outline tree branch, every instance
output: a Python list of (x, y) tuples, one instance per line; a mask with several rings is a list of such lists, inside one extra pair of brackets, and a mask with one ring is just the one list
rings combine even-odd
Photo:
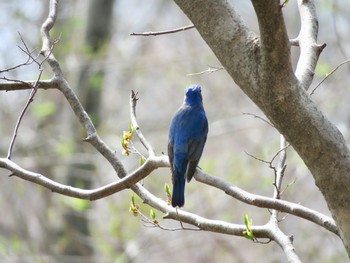
[(192, 22), (202, 37), (206, 42), (220, 61), (222, 66), (226, 69), (231, 67), (236, 70), (230, 72), (234, 77), (236, 84), (252, 88), (244, 91), (248, 94), (253, 94), (255, 88), (260, 82), (259, 77), (253, 78), (257, 75), (260, 58), (260, 45), (259, 40), (255, 33), (248, 28), (229, 1), (221, 0), (195, 0), (191, 1), (183, 0), (174, 0), (177, 4)]
[(41, 52), (42, 55), (49, 58), (47, 60), (56, 78), (57, 77), (62, 77), (63, 73), (61, 69), (59, 64), (51, 51), (53, 45), (55, 41), (52, 41), (50, 37), (50, 31), (53, 27), (57, 18), (58, 10), (58, 6), (59, 0), (51, 0), (50, 3), (50, 7), (49, 14), (47, 18), (42, 25), (41, 28), (42, 47)]
[(280, 135), (280, 149), (274, 158), (278, 156), (279, 154), (279, 162), (278, 160), (277, 168), (274, 169), (275, 173), (275, 183), (274, 181), (275, 189), (273, 194), (273, 198), (278, 199), (280, 199), (281, 195), (281, 191), (282, 183), (284, 175), (284, 172), (286, 168), (287, 149), (289, 146), (286, 141), (283, 135)]
[(342, 135), (336, 127), (323, 115), (294, 74), (291, 66), (289, 37), (286, 32), (283, 16), (278, 1), (265, 1), (253, 0), (253, 4), (258, 17), (261, 39), (253, 38), (235, 11), (227, 1), (221, 0), (195, 0), (191, 1), (181, 0), (174, 0), (191, 20), (200, 34), (218, 58), (226, 70), (240, 87), (256, 104), (279, 131), (293, 147), (303, 160), (311, 172), (317, 185), (321, 191), (336, 222), (342, 239), (349, 255), (350, 255), (350, 226), (348, 222), (350, 217), (349, 201), (350, 169), (350, 152)]
[[(258, 17), (261, 34), (261, 43), (257, 38), (244, 24), (227, 1), (201, 0), (175, 0), (193, 22), (200, 33), (231, 75), (242, 88), (258, 105), (273, 123), (293, 145), (313, 173), (322, 190), (325, 186), (324, 178), (321, 169), (325, 170), (328, 175), (337, 168), (349, 172), (349, 163), (340, 161), (340, 156), (349, 158), (349, 150), (343, 145), (344, 139), (317, 109), (291, 74), (289, 43), (281, 11), (277, 9), (277, 1), (265, 3), (257, 0), (253, 1)], [(43, 24), (41, 30), (43, 44), (41, 52), (47, 60), (54, 74), (50, 83), (42, 82), (44, 86), (56, 88), (62, 92), (80, 123), (85, 128), (87, 135), (86, 139), (112, 166), (121, 180), (93, 190), (80, 189), (58, 183), (39, 174), (28, 171), (6, 158), (0, 158), (0, 167), (7, 169), (17, 176), (48, 188), (55, 192), (84, 199), (95, 200), (109, 195), (130, 187), (146, 203), (166, 214), (165, 218), (169, 218), (196, 226), (200, 229), (221, 233), (243, 236), (245, 225), (231, 224), (223, 221), (207, 219), (180, 209), (175, 209), (151, 193), (137, 182), (159, 167), (169, 166), (167, 156), (156, 157), (152, 148), (142, 134), (137, 123), (135, 110), (137, 97), (132, 95), (130, 100), (131, 118), (140, 140), (149, 152), (149, 157), (143, 165), (135, 171), (128, 174), (114, 152), (100, 139), (90, 118), (65, 79), (59, 64), (52, 53), (54, 41), (50, 39), (50, 32), (56, 20), (58, 0), (50, 0), (50, 15)], [(338, 229), (332, 219), (305, 207), (285, 201), (251, 194), (232, 185), (219, 178), (207, 175), (197, 169), (194, 179), (212, 186), (243, 202), (259, 207), (269, 208), (292, 214), (315, 223), (338, 235)], [(272, 217), (265, 226), (251, 226), (255, 236), (274, 240), (283, 248), (290, 262), (299, 262), (290, 238), (283, 234), (277, 226), (277, 217)], [(331, 181), (331, 189), (346, 190), (348, 180), (342, 176), (341, 185)], [(339, 226), (346, 230), (346, 216), (341, 215)], [(305, 82), (310, 81), (310, 75), (301, 75)], [(333, 214), (340, 208), (336, 206), (330, 206)], [(316, 154), (308, 157), (311, 148), (316, 150)], [(26, 86), (28, 83), (18, 83), (17, 88)], [(275, 33), (272, 39), (267, 38), (269, 32)], [(309, 142), (305, 142), (305, 135), (309, 135)], [(327, 149), (337, 154), (331, 156)], [(263, 67), (269, 72), (262, 72)], [(316, 166), (324, 161), (324, 165)], [(314, 164), (314, 159), (320, 160)], [(326, 199), (332, 198), (326, 194)], [(330, 139), (329, 135), (336, 135)]]
[(180, 32), (194, 28), (194, 25), (189, 25), (187, 26), (186, 26), (170, 30), (160, 31), (152, 31), (140, 33), (134, 33), (136, 32), (130, 33), (130, 36), (155, 36), (174, 33)]
[(288, 262), (293, 263), (300, 263), (301, 261), (298, 256), (293, 245), (293, 239), (292, 235), (291, 237), (286, 235), (279, 229), (278, 225), (277, 218), (271, 216), (270, 221), (264, 226), (268, 229), (272, 236), (271, 239), (274, 240), (281, 247), (285, 254), (288, 261)]
[(297, 36), (300, 49), (300, 53), (298, 62), (295, 74), (298, 79), (304, 88), (308, 90), (312, 82), (314, 75), (314, 70), (316, 66), (319, 56), (324, 48), (326, 47), (326, 44), (320, 45), (316, 43), (317, 39), (318, 31), (318, 22), (317, 18), (316, 9), (313, 1), (298, 0), (298, 4), (299, 12), (301, 20), (301, 27), (298, 38)]
[(333, 219), (313, 210), (297, 204), (286, 201), (257, 195), (249, 193), (233, 185), (228, 183), (219, 177), (209, 176), (199, 169), (197, 169), (194, 178), (198, 181), (208, 185), (212, 186), (221, 190), (234, 198), (243, 202), (257, 207), (273, 209), (300, 217), (321, 226), (337, 235), (339, 235), (336, 224)]
[(268, 72), (267, 70), (275, 75), (277, 79), (282, 78), (286, 78), (286, 76), (290, 76), (293, 72), (290, 55), (290, 48), (289, 39), (285, 25), (282, 10), (279, 1), (271, 0), (266, 1), (252, 0), (253, 5), (258, 19), (260, 33), (261, 53), (260, 78), (267, 78), (269, 74), (263, 74)]
[(326, 74), (326, 75), (313, 89), (310, 93), (310, 95), (313, 95), (314, 93), (323, 82), (335, 72), (342, 66), (345, 64), (350, 62), (350, 59), (346, 60), (341, 63), (334, 68), (330, 73)]
[(82, 189), (62, 184), (61, 184), (46, 177), (44, 175), (26, 170), (19, 166), (17, 164), (6, 158), (0, 158), (0, 167), (9, 170), (14, 175), (23, 179), (40, 185), (51, 190), (52, 191), (63, 195), (92, 201), (100, 199), (126, 189), (130, 187), (146, 177), (157, 168), (168, 166), (168, 159), (164, 156), (160, 157), (152, 156), (147, 159), (145, 163), (140, 167), (120, 180), (95, 189)]
[(57, 89), (58, 87), (57, 82), (50, 80), (29, 81), (11, 80), (13, 79), (1, 78), (6, 80), (10, 82), (6, 82), (0, 83), (0, 90), (7, 91), (12, 91), (25, 90), (32, 89), (32, 88), (35, 84), (37, 82), (38, 89)]
[(23, 109), (19, 117), (15, 126), (15, 127), (8, 151), (7, 158), (10, 159), (19, 128), (20, 125), (25, 113), (34, 99), (35, 96), (37, 92), (40, 79), (43, 72), (42, 64), (46, 61), (51, 54), (54, 47), (54, 44), (52, 44), (49, 51), (45, 57), (40, 61), (36, 61), (38, 60), (32, 56), (32, 51), (30, 51), (26, 44), (21, 35), (20, 35), (22, 43), (23, 43), (25, 49), (21, 48), (21, 50), (27, 55), (29, 59), (28, 59), (37, 64), (39, 69), (39, 73), (37, 79), (33, 85), (31, 87), (31, 92)]
[(143, 135), (141, 130), (137, 122), (136, 115), (136, 106), (138, 98), (137, 97), (138, 94), (133, 91), (131, 91), (130, 98), (130, 115), (132, 124), (137, 135), (140, 141), (148, 151), (148, 152), (150, 156), (154, 156), (155, 154), (152, 146), (151, 146)]

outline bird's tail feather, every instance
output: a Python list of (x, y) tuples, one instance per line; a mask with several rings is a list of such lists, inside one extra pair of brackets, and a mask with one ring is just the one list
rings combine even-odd
[(179, 206), (177, 207), (181, 207), (184, 205), (185, 199), (184, 195), (185, 189), (185, 177), (181, 178), (176, 179), (173, 185), (172, 198), (172, 206), (174, 207)]

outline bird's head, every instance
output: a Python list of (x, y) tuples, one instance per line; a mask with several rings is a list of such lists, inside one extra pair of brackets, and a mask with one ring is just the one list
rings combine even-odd
[(193, 104), (202, 103), (202, 99), (201, 88), (199, 85), (191, 85), (185, 89), (185, 103), (188, 104)]

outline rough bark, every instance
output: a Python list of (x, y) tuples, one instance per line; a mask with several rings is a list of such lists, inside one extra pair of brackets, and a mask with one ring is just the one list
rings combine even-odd
[(265, 114), (275, 126), (286, 138), (297, 152), (310, 170), (316, 183), (323, 195), (340, 231), (341, 237), (348, 253), (350, 256), (350, 152), (342, 135), (339, 131), (322, 113), (305, 90), (305, 86), (295, 77), (291, 64), (289, 41), (279, 1), (252, 1), (259, 21), (260, 36), (258, 37), (248, 29), (228, 1), (220, 0), (174, 0), (193, 23), (198, 31), (236, 83)]

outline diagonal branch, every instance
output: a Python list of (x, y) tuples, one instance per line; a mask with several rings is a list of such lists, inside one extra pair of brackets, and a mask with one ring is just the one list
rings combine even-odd
[(16, 138), (18, 133), (19, 127), (24, 116), (24, 115), (29, 107), (29, 106), (33, 100), (36, 93), (38, 89), (38, 83), (41, 77), (42, 73), (42, 69), (41, 68), (37, 80), (32, 87), (32, 90), (23, 109), (19, 116), (15, 126), (13, 134), (8, 151), (7, 156), (8, 159), (11, 159), (12, 152)]
[(326, 47), (326, 44), (321, 45), (317, 44), (318, 27), (318, 23), (315, 5), (314, 1), (310, 1), (298, 0), (298, 5), (301, 22), (301, 26), (299, 34), (297, 38), (299, 45), (300, 49), (300, 53), (298, 62), (295, 74), (298, 79), (304, 88), (308, 90), (312, 82), (314, 75), (314, 70), (316, 66), (319, 56), (324, 48)]
[(136, 106), (138, 98), (137, 97), (138, 93), (136, 93), (133, 91), (131, 91), (130, 98), (130, 116), (132, 124), (137, 135), (140, 141), (148, 151), (148, 152), (150, 156), (154, 156), (155, 154), (153, 148), (146, 139), (142, 133), (142, 132), (137, 122), (136, 115)]
[(38, 60), (32, 56), (32, 51), (30, 51), (21, 35), (20, 36), (23, 44), (25, 48), (21, 48), (22, 51), (27, 54), (28, 57), (39, 66), (39, 73), (37, 79), (33, 85), (31, 87), (31, 92), (23, 109), (17, 121), (10, 144), (8, 151), (7, 158), (10, 159), (12, 154), (12, 152), (17, 135), (21, 122), (29, 106), (33, 101), (36, 94), (38, 90), (39, 82), (41, 78), (43, 71), (42, 65), (48, 58), (51, 54), (54, 47), (55, 42), (50, 46), (50, 50), (48, 51), (46, 56), (40, 61), (36, 61)]
[(330, 73), (326, 74), (326, 75), (313, 89), (310, 93), (310, 95), (313, 95), (314, 93), (323, 82), (335, 72), (342, 66), (345, 64), (350, 62), (350, 59), (348, 59), (344, 61), (335, 67)]
[(265, 78), (271, 78), (270, 74), (261, 74), (262, 73), (267, 73), (266, 70), (273, 73), (277, 78), (285, 78), (291, 75), (293, 71), (291, 61), (289, 39), (284, 21), (282, 10), (279, 1), (271, 0), (259, 1), (261, 0), (252, 0), (253, 5), (258, 19), (260, 33), (261, 53), (261, 67), (260, 77)]

